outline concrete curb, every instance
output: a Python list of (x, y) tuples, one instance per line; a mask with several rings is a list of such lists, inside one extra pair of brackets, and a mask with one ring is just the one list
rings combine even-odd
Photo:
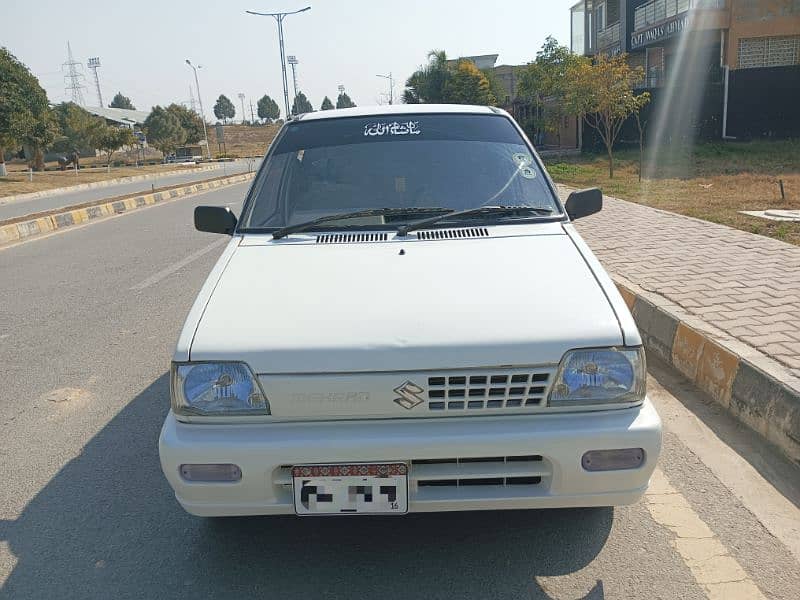
[(168, 200), (186, 196), (199, 192), (247, 181), (254, 177), (255, 173), (251, 172), (199, 182), (195, 184), (176, 186), (145, 194), (136, 194), (91, 202), (86, 204), (67, 207), (10, 220), (0, 223), (0, 247), (7, 246), (58, 230), (105, 217), (128, 212)]
[(75, 185), (49, 189), (40, 191), (0, 197), (0, 203), (10, 203), (21, 200), (26, 200), (44, 198), (50, 197), (72, 192), (105, 187), (122, 183), (129, 183), (188, 173), (193, 173), (214, 170), (221, 167), (214, 165), (205, 165), (200, 167), (188, 169), (165, 171), (161, 173), (154, 173), (143, 175), (137, 175)]
[(647, 291), (618, 275), (612, 275), (621, 294), (630, 308), (642, 336), (646, 348), (668, 362), (729, 412), (738, 420), (776, 445), (793, 461), (800, 463), (800, 380), (775, 360), (706, 323), (675, 304), (656, 294)]

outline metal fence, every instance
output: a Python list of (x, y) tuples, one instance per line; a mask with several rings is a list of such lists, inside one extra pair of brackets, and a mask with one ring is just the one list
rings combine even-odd
[(634, 29), (639, 30), (661, 22), (669, 18), (687, 11), (691, 8), (710, 9), (721, 9), (725, 8), (726, 0), (653, 0), (637, 8), (634, 12)]
[(597, 48), (602, 49), (607, 48), (612, 45), (620, 42), (620, 36), (621, 28), (619, 22), (608, 26), (604, 29), (597, 32)]

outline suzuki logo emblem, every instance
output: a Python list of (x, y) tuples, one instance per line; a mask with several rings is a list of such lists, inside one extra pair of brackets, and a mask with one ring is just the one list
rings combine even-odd
[(424, 399), (419, 396), (423, 391), (421, 387), (411, 381), (407, 381), (393, 390), (401, 397), (399, 398), (395, 398), (394, 402), (406, 409), (410, 410), (424, 402)]

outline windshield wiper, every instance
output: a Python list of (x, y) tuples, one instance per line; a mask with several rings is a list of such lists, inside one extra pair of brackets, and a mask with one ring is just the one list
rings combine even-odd
[(553, 214), (553, 209), (541, 207), (521, 206), (482, 206), (480, 207), (459, 211), (454, 211), (424, 219), (399, 227), (397, 231), (399, 236), (405, 236), (410, 232), (423, 227), (453, 218), (465, 217), (483, 214), (503, 214), (519, 212), (527, 212), (545, 216)]
[(425, 213), (436, 212), (443, 213), (452, 210), (445, 207), (403, 207), (399, 208), (381, 208), (367, 209), (359, 211), (329, 215), (305, 222), (283, 227), (276, 230), (272, 233), (274, 239), (280, 239), (292, 233), (305, 231), (318, 225), (334, 221), (363, 217), (374, 216), (396, 215), (414, 213)]

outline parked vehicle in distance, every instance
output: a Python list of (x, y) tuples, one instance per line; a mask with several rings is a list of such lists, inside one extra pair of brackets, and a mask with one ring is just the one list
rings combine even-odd
[(403, 105), (323, 111), (307, 114), (284, 125), (258, 171), (238, 220), (227, 207), (197, 207), (194, 220), (198, 230), (233, 236), (191, 308), (176, 347), (171, 368), (171, 407), (159, 439), (161, 466), (180, 503), (189, 513), (206, 516), (278, 514), (330, 515), (462, 510), (608, 506), (632, 503), (643, 495), (661, 449), (661, 422), (646, 394), (645, 356), (639, 331), (615, 286), (570, 222), (601, 210), (602, 194), (596, 189), (573, 193), (564, 205), (526, 135), (505, 111), (482, 106)]
[(203, 158), (203, 151), (202, 147), (198, 145), (192, 146), (185, 146), (177, 148), (175, 152), (166, 157), (166, 161), (170, 163), (191, 162), (200, 162)]

